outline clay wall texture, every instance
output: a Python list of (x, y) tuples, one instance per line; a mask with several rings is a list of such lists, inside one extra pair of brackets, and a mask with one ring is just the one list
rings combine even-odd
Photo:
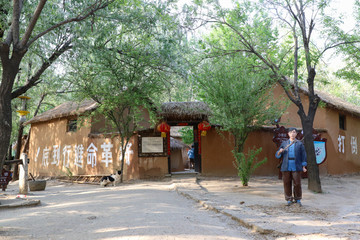
[[(359, 150), (360, 130), (360, 118), (354, 115), (344, 111), (340, 111), (331, 107), (318, 107), (314, 122), (314, 128), (319, 130), (322, 137), (327, 139), (327, 156), (326, 161), (319, 165), (320, 174), (338, 174), (355, 173), (360, 172), (360, 154)], [(212, 128), (206, 137), (202, 137), (202, 163), (203, 175), (214, 176), (219, 176), (236, 175), (237, 173), (233, 164), (234, 158), (231, 152), (232, 149), (231, 136), (226, 132), (225, 137), (221, 136)], [(245, 144), (245, 153), (251, 147), (262, 148), (262, 152), (259, 154), (258, 159), (268, 158), (267, 162), (258, 168), (254, 173), (256, 175), (278, 175), (278, 170), (276, 167), (279, 161), (275, 156), (277, 149), (275, 144), (272, 140), (274, 135), (272, 129), (262, 129), (253, 132), (249, 135)], [(292, 103), (281, 118), (281, 125), (288, 127), (296, 127), (301, 129), (301, 122), (297, 112), (297, 107)], [(345, 116), (346, 122), (346, 126), (345, 130), (339, 129), (339, 114)], [(274, 88), (274, 95), (279, 97), (284, 96), (284, 92), (281, 87)], [(302, 100), (306, 109), (308, 105), (308, 100), (302, 94)]]
[[(90, 124), (86, 124), (75, 132), (67, 132), (67, 124), (70, 117), (64, 117), (44, 122), (32, 123), (29, 150), (29, 157), (31, 161), (29, 167), (29, 172), (36, 176), (64, 176), (69, 174), (76, 175), (101, 175), (110, 174), (120, 169), (120, 155), (121, 151), (119, 136), (107, 136), (93, 133), (101, 133), (105, 125), (103, 118)], [(321, 130), (322, 137), (327, 139), (327, 159), (320, 167), (320, 174), (340, 174), (360, 172), (360, 160), (358, 147), (360, 138), (360, 118), (346, 111), (338, 110), (332, 107), (318, 107), (313, 128)], [(222, 137), (213, 126), (206, 136), (201, 136), (201, 152), (202, 176), (237, 176), (237, 171), (234, 166), (234, 158), (232, 153), (233, 141), (231, 134), (225, 132)], [(124, 166), (124, 180), (144, 178), (165, 177), (168, 173), (168, 157), (138, 157), (138, 135), (134, 134), (126, 150)], [(263, 147), (258, 159), (268, 158), (267, 162), (255, 171), (255, 175), (277, 175), (279, 171), (276, 167), (279, 161), (274, 155), (277, 149), (272, 140), (274, 128), (268, 127), (254, 131), (250, 134), (245, 144), (245, 151), (254, 147)], [(282, 117), (280, 124), (286, 127), (294, 127), (301, 128), (301, 122), (295, 105), (291, 104)], [(286, 97), (282, 88), (276, 87), (273, 94), (278, 97)], [(150, 127), (149, 115), (144, 111), (144, 121), (142, 125), (146, 128)], [(339, 115), (345, 116), (345, 130), (339, 128)], [(178, 171), (183, 169), (178, 162), (176, 167), (174, 161), (172, 169)], [(302, 97), (306, 109), (307, 103), (307, 98)], [(182, 158), (174, 155), (173, 159)]]

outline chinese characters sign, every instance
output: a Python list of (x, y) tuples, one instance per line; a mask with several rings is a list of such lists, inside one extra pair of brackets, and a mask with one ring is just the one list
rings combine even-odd
[[(345, 136), (339, 135), (338, 138), (338, 149), (339, 153), (345, 153), (345, 144), (346, 140)], [(351, 153), (356, 155), (358, 154), (357, 145), (357, 137), (351, 136), (350, 140), (351, 152)]]
[[(101, 151), (101, 159), (99, 159), (100, 163), (105, 165), (105, 167), (109, 167), (110, 164), (113, 163), (113, 144), (105, 142), (98, 147), (92, 142), (86, 149), (83, 144), (67, 145), (62, 146), (60, 145), (45, 146), (42, 150), (38, 146), (36, 153), (34, 162), (41, 161), (41, 166), (47, 167), (52, 165), (59, 166), (61, 161), (64, 167), (70, 167), (71, 160), (76, 167), (82, 168), (86, 165), (88, 165), (93, 168), (97, 166), (98, 162), (97, 155), (98, 151)], [(125, 160), (128, 165), (130, 164), (130, 155), (134, 153), (131, 149), (132, 144), (129, 142), (125, 155)], [(121, 156), (121, 147), (119, 155)], [(42, 153), (42, 157), (38, 156)]]

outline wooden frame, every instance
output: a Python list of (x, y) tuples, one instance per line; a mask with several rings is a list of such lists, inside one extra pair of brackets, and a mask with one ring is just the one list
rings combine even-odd
[[(162, 138), (160, 134), (160, 133), (155, 132), (151, 131), (152, 132), (147, 132), (143, 131), (145, 132), (140, 132), (138, 136), (138, 156), (141, 157), (164, 157), (168, 156), (167, 153), (167, 138)], [(143, 146), (143, 144), (152, 144), (152, 146)], [(144, 149), (148, 151), (144, 152), (143, 151)]]

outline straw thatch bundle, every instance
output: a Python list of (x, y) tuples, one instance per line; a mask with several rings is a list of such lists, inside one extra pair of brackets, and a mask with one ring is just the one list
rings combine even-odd
[(207, 104), (203, 102), (169, 102), (161, 104), (161, 108), (159, 115), (163, 118), (165, 118), (170, 121), (173, 120), (179, 120), (177, 121), (185, 120), (189, 121), (194, 120), (201, 120), (205, 119), (209, 116), (211, 111)]
[(43, 122), (58, 118), (60, 118), (70, 116), (80, 115), (85, 112), (94, 110), (98, 106), (96, 102), (92, 100), (85, 100), (80, 103), (73, 102), (69, 101), (62, 104), (54, 108), (36, 116), (25, 123), (26, 124), (30, 124), (38, 122)]
[[(211, 111), (207, 104), (203, 102), (168, 102), (162, 104), (161, 108), (158, 114), (161, 117), (169, 121), (201, 121), (208, 118), (211, 113)], [(92, 100), (85, 100), (79, 103), (69, 101), (62, 104), (35, 117), (26, 122), (25, 124), (30, 124), (38, 122), (43, 122), (58, 118), (79, 115), (85, 112), (94, 110), (98, 106), (96, 102)], [(320, 91), (315, 91), (322, 101), (326, 103), (327, 107), (342, 111), (347, 112), (355, 116), (360, 117), (360, 107), (324, 92)], [(306, 88), (300, 88), (306, 95), (308, 91)]]
[(190, 148), (190, 147), (181, 141), (176, 139), (172, 137), (170, 137), (170, 149), (173, 150), (186, 148)]
[(360, 106), (355, 105), (351, 103), (344, 101), (344, 100), (321, 91), (315, 91), (316, 94), (320, 97), (321, 101), (325, 102), (326, 103), (328, 107), (336, 109), (340, 111), (348, 112), (349, 113), (355, 116), (360, 117)]

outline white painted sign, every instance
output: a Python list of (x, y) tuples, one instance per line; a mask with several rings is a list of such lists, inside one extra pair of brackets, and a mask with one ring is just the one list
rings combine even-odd
[(96, 166), (96, 162), (97, 158), (96, 153), (98, 150), (96, 146), (92, 143), (91, 143), (87, 149), (87, 163), (88, 165), (92, 165), (92, 167)]
[(345, 136), (343, 136), (339, 135), (338, 140), (339, 153), (340, 152), (345, 153)]
[(113, 144), (109, 143), (103, 143), (101, 146), (102, 150), (103, 149), (101, 162), (104, 162), (106, 165), (107, 168), (111, 162), (112, 164), (112, 154), (111, 150), (113, 146)]
[[(135, 153), (133, 152), (135, 151), (131, 150), (132, 143), (128, 143), (125, 153), (125, 163), (128, 165), (130, 165), (130, 155), (133, 154)], [(119, 150), (119, 160), (122, 161), (122, 147), (120, 147)]]
[(357, 137), (351, 136), (351, 146), (352, 154), (356, 154), (358, 153), (357, 148)]
[[(97, 166), (98, 162), (97, 156), (98, 148), (94, 143), (90, 143), (90, 144), (86, 149), (83, 144), (67, 145), (62, 146), (58, 145), (45, 146), (42, 152), (42, 158), (38, 157), (41, 155), (41, 148), (38, 146), (35, 158), (35, 162), (41, 159), (41, 166), (46, 167), (53, 165), (60, 166), (61, 162), (63, 167), (69, 168), (71, 163), (80, 168), (82, 168), (89, 164), (93, 168)], [(107, 169), (113, 162), (113, 151), (112, 153), (113, 144), (109, 142), (104, 142), (100, 145), (101, 149), (101, 157), (99, 161), (104, 164)], [(128, 143), (127, 148), (125, 152), (125, 160), (127, 165), (130, 165), (131, 155), (135, 154), (131, 148), (133, 143)], [(121, 146), (118, 153), (120, 162), (121, 160), (121, 155), (122, 151)]]

